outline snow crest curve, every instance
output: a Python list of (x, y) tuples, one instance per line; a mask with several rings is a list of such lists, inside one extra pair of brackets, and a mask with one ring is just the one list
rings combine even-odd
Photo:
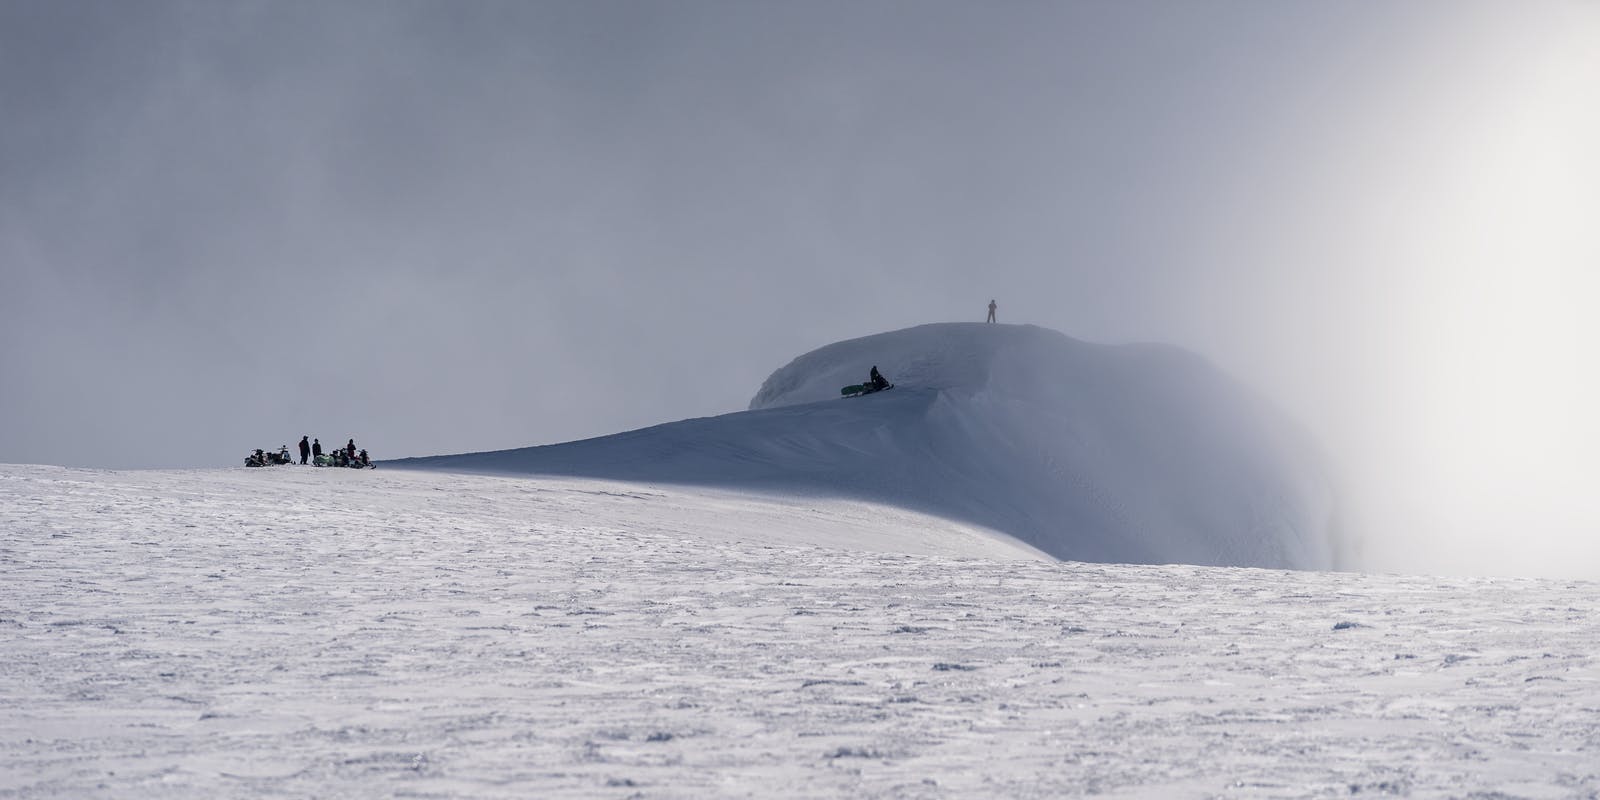
[[(570, 475), (857, 498), (926, 512), (995, 530), (1064, 560), (1124, 563), (1166, 563), (1311, 569), (1333, 568), (1332, 488), (1307, 440), (1272, 407), (1194, 354), (1164, 345), (1092, 345), (1042, 327), (945, 322), (838, 342), (800, 356), (767, 378), (745, 412), (691, 420), (563, 445), (393, 462), (402, 467)], [(876, 365), (896, 388), (856, 398), (840, 398), (839, 387), (863, 382)]]

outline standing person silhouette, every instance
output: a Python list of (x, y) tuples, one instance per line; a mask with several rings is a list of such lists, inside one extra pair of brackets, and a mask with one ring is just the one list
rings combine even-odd
[(309, 457), (311, 448), (307, 436), (303, 436), (298, 445), (300, 457), (299, 465), (306, 465)]
[(994, 299), (992, 299), (988, 305), (988, 313), (986, 321), (988, 323), (996, 323), (996, 315), (997, 305)]

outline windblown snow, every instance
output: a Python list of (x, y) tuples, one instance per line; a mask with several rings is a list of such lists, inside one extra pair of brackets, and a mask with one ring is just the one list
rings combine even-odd
[[(558, 475), (729, 488), (777, 495), (849, 498), (888, 505), (998, 531), (1060, 559), (1110, 563), (1167, 563), (1319, 569), (1333, 566), (1333, 493), (1312, 449), (1276, 411), (1197, 356), (1167, 346), (1099, 346), (1031, 325), (933, 324), (840, 342), (801, 356), (769, 377), (744, 412), (678, 422), (611, 436), (559, 445), (389, 462), (391, 466), (494, 473)], [(871, 366), (878, 366), (896, 388), (858, 398), (840, 399), (839, 387), (864, 381)]]

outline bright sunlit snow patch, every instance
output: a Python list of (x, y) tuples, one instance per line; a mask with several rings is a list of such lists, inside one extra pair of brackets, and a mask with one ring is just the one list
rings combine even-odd
[(0, 465), (0, 796), (36, 798), (397, 797), (1050, 797), (1095, 794), (1154, 797), (1591, 796), (1600, 790), (1595, 710), (1600, 704), (1600, 616), (1594, 584), (1049, 562), (974, 529), (864, 504), (789, 503), (647, 484), (313, 468), (121, 473)]

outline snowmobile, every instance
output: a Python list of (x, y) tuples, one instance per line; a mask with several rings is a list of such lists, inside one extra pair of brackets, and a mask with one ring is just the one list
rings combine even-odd
[(870, 383), (853, 385), (842, 387), (840, 392), (843, 397), (857, 397), (894, 388), (894, 384), (886, 382), (876, 386)]
[(878, 367), (875, 365), (871, 367), (869, 380), (862, 384), (841, 387), (841, 395), (848, 397), (854, 397), (894, 388), (892, 384), (879, 372)]
[(358, 469), (365, 468), (375, 468), (365, 450), (360, 451), (359, 455), (353, 458), (348, 455), (345, 450), (341, 448), (315, 458), (314, 465), (321, 467), (345, 467)]
[(282, 465), (292, 463), (292, 459), (286, 446), (282, 446), (278, 452), (272, 453), (267, 453), (258, 448), (245, 459), (245, 467), (262, 467), (270, 465)]

